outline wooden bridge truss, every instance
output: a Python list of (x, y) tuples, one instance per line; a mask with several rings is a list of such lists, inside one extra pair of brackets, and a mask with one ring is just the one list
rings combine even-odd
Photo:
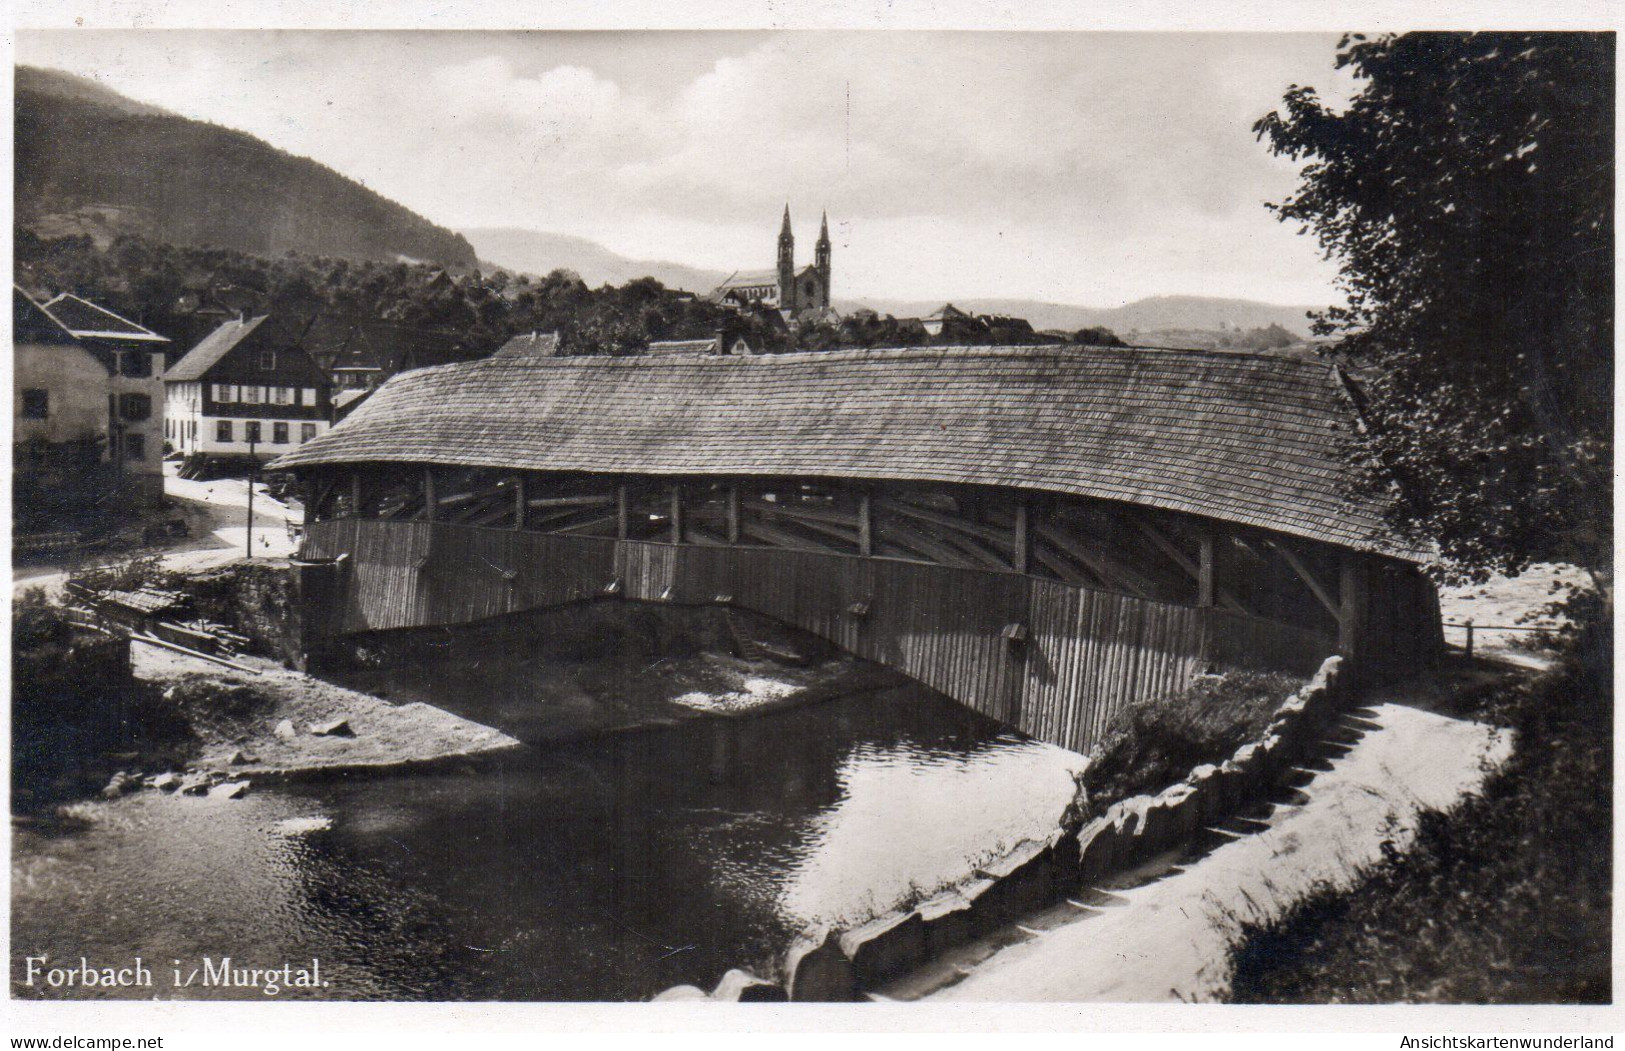
[(549, 534), (700, 546), (781, 549), (1017, 574), (1182, 606), (1214, 607), (1335, 637), (1342, 652), (1353, 652), (1360, 614), (1359, 566), (1380, 559), (1281, 535), (1128, 504), (1009, 489), (901, 483), (858, 484), (822, 479), (616, 477), (387, 464), (322, 470), (311, 484), (311, 521), (353, 517), (386, 521), (421, 521)]

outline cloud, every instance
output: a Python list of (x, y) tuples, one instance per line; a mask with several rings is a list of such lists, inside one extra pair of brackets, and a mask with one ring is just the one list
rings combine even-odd
[(1147, 293), (1207, 291), (1281, 299), (1326, 299), (1330, 269), (1261, 206), (1290, 192), (1296, 172), (1256, 143), (1249, 128), (1293, 81), (1332, 84), (1332, 39), (1265, 34), (871, 33), (732, 34), (630, 34), (607, 40), (592, 34), (22, 34), (19, 57), (97, 74), (119, 91), (263, 136), (277, 146), (320, 159), (443, 224), (528, 227), (592, 237), (625, 254), (722, 268), (770, 265), (779, 207), (791, 200), (807, 256), (818, 209), (827, 206), (846, 234), (837, 249), (837, 284), (850, 293), (883, 296), (1022, 294), (1096, 304)]

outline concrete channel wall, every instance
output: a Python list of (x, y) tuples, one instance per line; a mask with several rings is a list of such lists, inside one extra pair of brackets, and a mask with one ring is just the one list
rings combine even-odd
[(1202, 829), (1219, 823), (1269, 794), (1335, 719), (1352, 693), (1341, 656), (1326, 659), (1312, 680), (1280, 705), (1261, 738), (1244, 745), (1223, 763), (1198, 765), (1184, 780), (1154, 795), (1135, 796), (1115, 804), (1076, 830), (1057, 829), (1050, 839), (1027, 843), (978, 871), (972, 879), (913, 907), (889, 913), (851, 930), (823, 930), (791, 947), (770, 980), (731, 970), (712, 993), (684, 985), (659, 994), (655, 1000), (696, 1000), (832, 1002), (859, 1000), (864, 992), (916, 969), (946, 951), (1011, 923), (1022, 916), (1057, 903), (1087, 887), (1136, 868), (1192, 842)]

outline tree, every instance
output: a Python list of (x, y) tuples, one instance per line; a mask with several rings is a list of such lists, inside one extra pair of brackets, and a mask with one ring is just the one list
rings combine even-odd
[(1395, 493), (1391, 521), (1408, 535), (1437, 541), (1447, 576), (1481, 579), (1490, 571), (1516, 573), (1532, 561), (1567, 560), (1589, 568), (1605, 585), (1611, 578), (1614, 41), (1611, 34), (1417, 33), (1377, 38), (1344, 37), (1335, 60), (1365, 82), (1345, 110), (1333, 110), (1309, 87), (1295, 87), (1253, 130), (1276, 154), (1306, 161), (1296, 193), (1273, 207), (1280, 219), (1304, 224), (1341, 268), (1340, 283), (1349, 304), (1317, 316), (1316, 333), (1343, 335), (1335, 350), (1361, 379), (1365, 430), (1348, 443), (1371, 484)]
[(1078, 329), (1071, 335), (1072, 342), (1076, 344), (1106, 347), (1123, 347), (1128, 346), (1111, 330), (1103, 326), (1094, 326)]

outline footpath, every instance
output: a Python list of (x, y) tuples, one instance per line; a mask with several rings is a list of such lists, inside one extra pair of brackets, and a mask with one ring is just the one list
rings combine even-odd
[(1126, 1002), (1213, 1000), (1228, 986), (1228, 946), (1245, 922), (1271, 918), (1320, 884), (1347, 885), (1359, 868), (1410, 842), (1420, 810), (1446, 806), (1481, 784), (1490, 769), (1510, 755), (1511, 739), (1496, 729), (1377, 694), (1343, 717), (1292, 786), (1255, 810), (1211, 830), (1187, 855), (1170, 857), (1108, 885), (1088, 889), (1063, 906), (1035, 916), (947, 956), (930, 967), (882, 989), (876, 999), (915, 1000)]
[[(1349, 887), (1361, 869), (1410, 844), (1421, 811), (1445, 808), (1479, 788), (1492, 771), (1509, 757), (1514, 743), (1506, 731), (1455, 716), (1445, 709), (1462, 677), (1516, 674), (1515, 668), (1541, 670), (1551, 663), (1524, 632), (1484, 632), (1477, 651), (1492, 664), (1373, 691), (1341, 719), (1284, 789), (1252, 810), (1209, 830), (1183, 854), (1168, 856), (1105, 885), (1085, 889), (1064, 905), (1025, 918), (879, 990), (874, 999), (915, 1000), (1131, 1002), (1216, 1000), (1230, 985), (1228, 948), (1246, 923), (1270, 920), (1319, 886)], [(1519, 624), (1527, 615), (1545, 623), (1542, 607), (1569, 586), (1585, 583), (1574, 567), (1538, 565), (1511, 581), (1499, 576), (1479, 585), (1440, 589), (1446, 623)], [(1446, 640), (1460, 647), (1464, 635), (1458, 630)]]

